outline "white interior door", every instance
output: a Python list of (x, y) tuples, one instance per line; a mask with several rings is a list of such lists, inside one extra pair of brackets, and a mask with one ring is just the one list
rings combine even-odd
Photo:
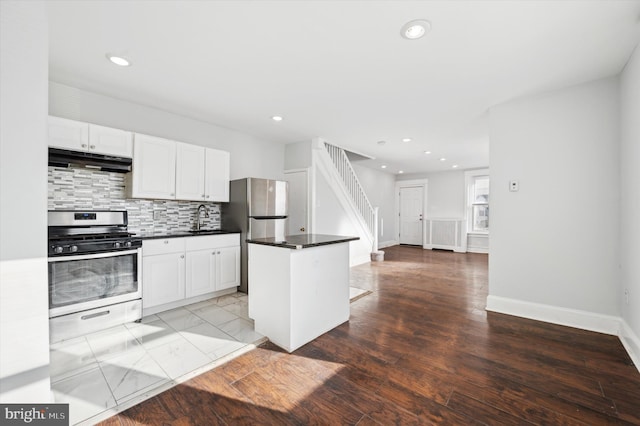
[(301, 171), (291, 172), (285, 173), (286, 179), (289, 183), (289, 200), (288, 204), (289, 208), (288, 212), (289, 220), (288, 235), (305, 234), (309, 232), (308, 225), (308, 174), (306, 170)]
[(400, 187), (399, 203), (400, 209), (399, 215), (400, 219), (400, 229), (399, 238), (400, 244), (423, 245), (423, 187), (418, 186), (414, 187)]

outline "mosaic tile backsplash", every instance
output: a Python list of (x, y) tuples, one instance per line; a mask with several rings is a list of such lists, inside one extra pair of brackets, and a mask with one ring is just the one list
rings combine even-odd
[(129, 231), (140, 234), (189, 231), (195, 227), (197, 207), (203, 203), (209, 211), (209, 218), (203, 218), (203, 229), (220, 229), (221, 223), (220, 204), (188, 201), (130, 199), (126, 198), (125, 184), (125, 174), (99, 171), (82, 168), (61, 168), (48, 166), (48, 210), (124, 210), (128, 212)]

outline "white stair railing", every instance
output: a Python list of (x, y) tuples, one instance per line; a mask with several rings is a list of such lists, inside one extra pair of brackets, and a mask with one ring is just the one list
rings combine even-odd
[(372, 249), (374, 252), (378, 250), (377, 237), (378, 208), (373, 208), (360, 183), (348, 157), (343, 149), (325, 142), (325, 147), (352, 200), (361, 216), (364, 220), (372, 236), (374, 241)]

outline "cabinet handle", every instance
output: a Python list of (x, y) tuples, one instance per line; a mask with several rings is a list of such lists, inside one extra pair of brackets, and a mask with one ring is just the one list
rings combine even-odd
[(215, 255), (216, 253), (217, 252), (212, 252), (212, 255)]
[(183, 255), (181, 255), (180, 258), (183, 259), (186, 257)]
[(174, 196), (175, 194), (174, 193), (170, 193), (170, 196)]
[(81, 144), (82, 149), (83, 148), (86, 148), (87, 146), (87, 144)]
[(218, 251), (217, 254), (220, 254), (220, 251)]
[(168, 244), (169, 242), (170, 241), (166, 240), (165, 239), (164, 244)]
[(201, 194), (203, 195), (200, 197), (205, 198), (205, 194)]
[(210, 198), (210, 196), (208, 195), (206, 195), (206, 198)]
[(95, 145), (90, 145), (90, 149), (95, 149)]

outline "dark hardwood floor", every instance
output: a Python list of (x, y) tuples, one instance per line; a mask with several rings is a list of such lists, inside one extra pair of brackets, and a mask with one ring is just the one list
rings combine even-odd
[(385, 261), (352, 268), (352, 285), (374, 292), (351, 304), (351, 320), (289, 355), (268, 343), (216, 369), (197, 377), (105, 421), (104, 425), (235, 425), (344, 424), (375, 425), (450, 424), (455, 425), (478, 424), (496, 425), (507, 424), (574, 425), (640, 424), (640, 375), (616, 337), (492, 313), (484, 311), (487, 292), (487, 255), (461, 254), (407, 247), (386, 248)]

